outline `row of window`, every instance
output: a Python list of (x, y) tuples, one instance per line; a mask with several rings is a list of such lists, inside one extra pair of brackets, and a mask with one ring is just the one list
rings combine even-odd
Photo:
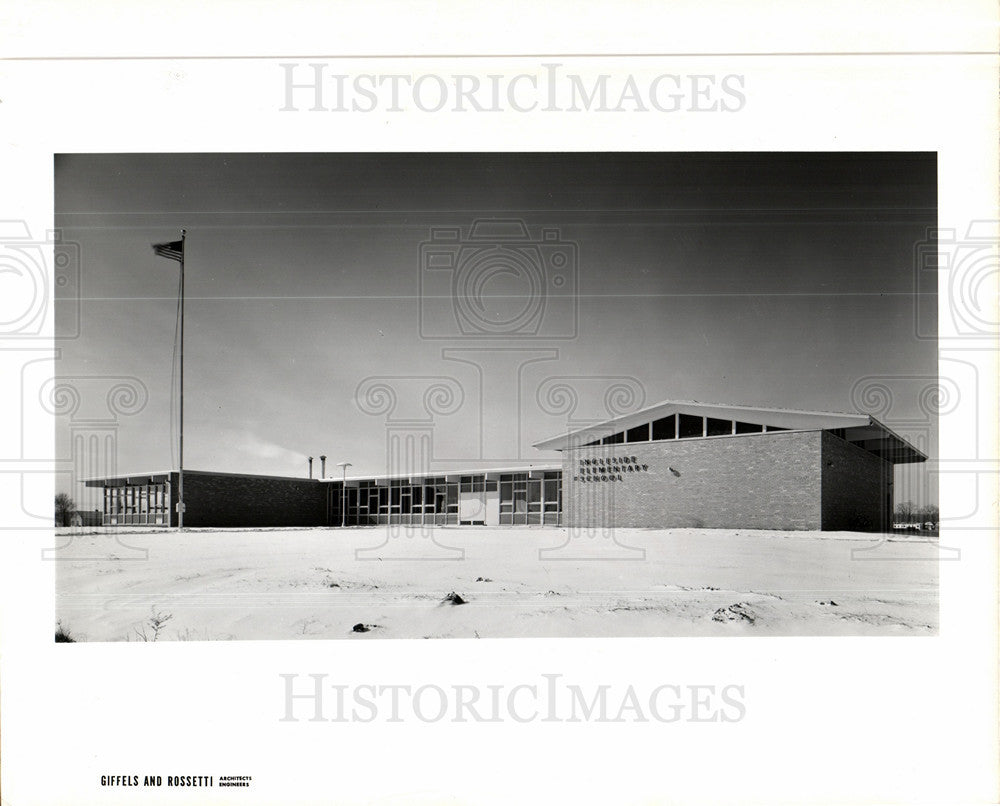
[[(359, 482), (357, 487), (333, 487), (332, 511), (338, 518), (342, 506), (346, 505), (347, 522), (353, 525), (401, 524), (410, 525), (459, 525), (460, 495), (497, 493), (500, 523), (507, 525), (559, 524), (561, 514), (562, 486), (560, 471), (545, 471), (540, 478), (531, 478), (528, 472), (503, 474), (497, 479), (487, 479), (483, 474), (460, 477), (459, 481), (447, 481), (444, 477), (427, 479), (417, 485), (398, 478), (380, 486), (372, 480)], [(104, 525), (170, 525), (170, 489), (167, 483), (104, 487)]]
[(430, 478), (419, 484), (397, 479), (381, 485), (373, 481), (362, 481), (355, 487), (334, 487), (336, 500), (332, 501), (334, 512), (339, 514), (341, 506), (346, 506), (346, 522), (352, 525), (402, 524), (407, 525), (459, 525), (460, 494), (498, 493), (500, 523), (510, 525), (559, 524), (562, 496), (561, 471), (547, 471), (539, 478), (530, 478), (528, 473), (501, 474), (499, 480), (486, 479), (485, 475), (463, 476), (457, 481), (447, 481), (443, 478)]
[(724, 419), (683, 414), (674, 414), (586, 443), (583, 447), (679, 439), (781, 431), (788, 430), (784, 428)]
[(130, 485), (118, 487), (104, 487), (103, 521), (105, 525), (169, 525), (170, 498), (169, 485), (165, 483), (156, 483), (141, 485)]

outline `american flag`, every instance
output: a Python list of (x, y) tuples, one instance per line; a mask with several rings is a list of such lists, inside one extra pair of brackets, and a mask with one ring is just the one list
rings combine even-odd
[(179, 240), (173, 242), (151, 245), (156, 255), (173, 260), (179, 261), (183, 261), (184, 253), (184, 244), (183, 240)]

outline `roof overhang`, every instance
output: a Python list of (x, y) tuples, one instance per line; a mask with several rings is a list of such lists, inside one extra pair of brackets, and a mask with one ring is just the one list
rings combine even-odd
[(562, 450), (581, 445), (645, 423), (675, 414), (682, 414), (748, 422), (790, 430), (816, 430), (854, 427), (868, 425), (870, 418), (866, 415), (843, 413), (764, 408), (725, 404), (710, 404), (693, 401), (665, 401), (649, 407), (582, 428), (536, 443), (534, 447), (541, 450)]
[(849, 442), (894, 464), (900, 464), (925, 462), (928, 456), (873, 417), (869, 417), (869, 425), (851, 428), (846, 430), (844, 438)]
[(171, 471), (156, 471), (158, 472), (136, 473), (111, 477), (97, 477), (84, 479), (83, 482), (86, 487), (120, 486), (151, 483), (164, 483), (170, 481)]
[(570, 431), (534, 444), (535, 449), (561, 451), (580, 447), (628, 429), (675, 414), (682, 414), (751, 423), (787, 430), (843, 430), (851, 435), (847, 440), (894, 463), (920, 462), (927, 459), (926, 455), (868, 414), (753, 407), (730, 404), (711, 404), (694, 401), (665, 401), (634, 412)]
[[(347, 486), (355, 486), (364, 481), (373, 481), (380, 486), (387, 485), (392, 481), (398, 481), (410, 484), (421, 484), (430, 479), (444, 478), (449, 482), (458, 482), (462, 476), (485, 476), (487, 480), (498, 480), (502, 474), (528, 473), (534, 477), (541, 477), (545, 472), (562, 471), (561, 463), (535, 463), (524, 465), (501, 467), (487, 467), (426, 471), (422, 473), (366, 475), (353, 475), (346, 478)], [(342, 483), (342, 478), (331, 477), (320, 480), (329, 483)]]

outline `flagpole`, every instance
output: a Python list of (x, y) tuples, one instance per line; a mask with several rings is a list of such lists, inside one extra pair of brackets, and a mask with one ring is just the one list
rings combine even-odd
[(179, 337), (180, 342), (179, 351), (179, 451), (178, 500), (178, 528), (183, 530), (184, 514), (184, 499), (183, 450), (184, 404), (184, 290), (185, 247), (186, 229), (182, 229), (180, 264), (180, 314)]

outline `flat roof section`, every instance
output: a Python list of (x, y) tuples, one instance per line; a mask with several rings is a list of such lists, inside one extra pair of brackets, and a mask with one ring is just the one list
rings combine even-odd
[[(502, 474), (562, 471), (562, 465), (558, 463), (543, 463), (497, 468), (470, 468), (454, 470), (428, 471), (418, 474), (402, 474), (356, 475), (347, 477), (348, 484), (364, 481), (377, 481), (406, 480), (411, 483), (421, 483), (427, 479), (445, 478), (451, 481), (459, 481), (460, 477), (473, 475), (498, 476)], [(169, 480), (171, 474), (177, 474), (177, 470), (122, 474), (112, 477), (97, 477), (82, 480), (87, 487), (114, 486), (144, 483), (161, 483)], [(207, 475), (229, 477), (270, 479), (285, 481), (309, 481), (331, 483), (340, 483), (343, 479), (338, 477), (318, 478), (223, 472), (184, 469), (184, 475)]]

